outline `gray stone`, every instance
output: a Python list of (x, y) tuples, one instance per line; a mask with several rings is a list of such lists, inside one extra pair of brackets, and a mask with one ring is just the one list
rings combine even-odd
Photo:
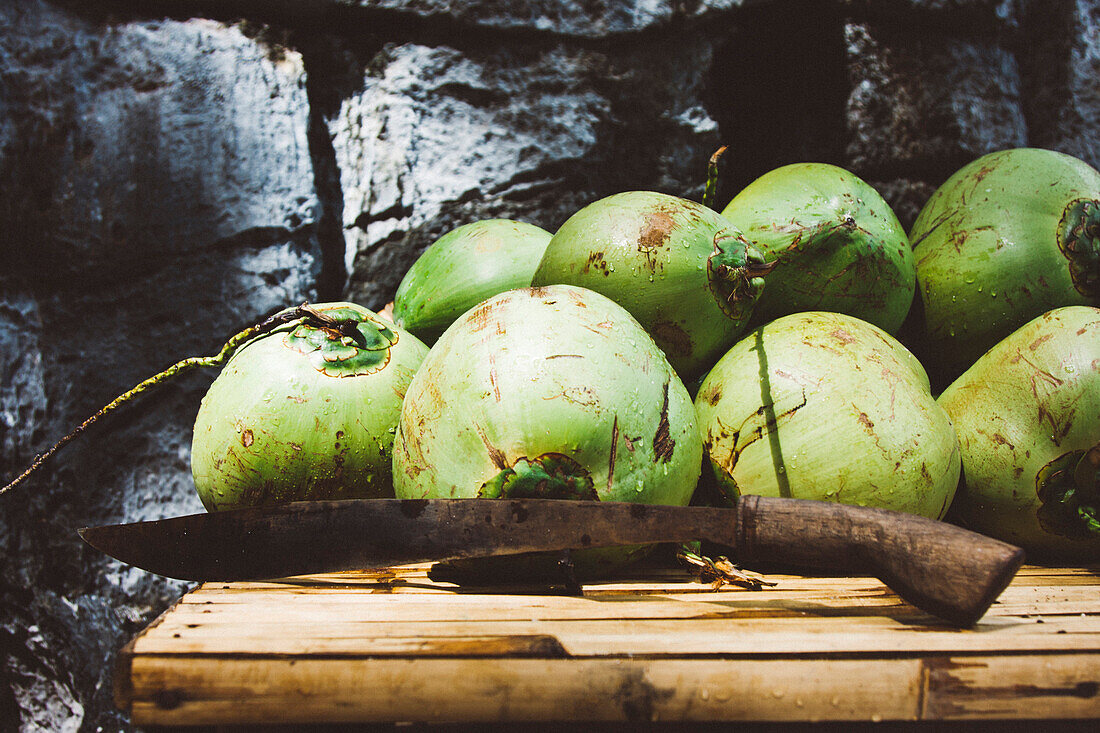
[(981, 40), (968, 41), (946, 36), (920, 36), (855, 22), (846, 27), (852, 90), (847, 103), (850, 140), (847, 149), (848, 163), (858, 175), (881, 178), (900, 174), (941, 180), (965, 163), (987, 152), (1027, 144), (1027, 128), (1022, 109), (1019, 70), (1014, 56), (993, 42)]
[(0, 319), (0, 410), (0, 453), (5, 459), (5, 465), (11, 465), (10, 460), (31, 455), (43, 439), (41, 428), (46, 418), (46, 391), (38, 332), (40, 325), (40, 317), (36, 300), (25, 293), (7, 292), (4, 299), (4, 312)]
[[(14, 61), (2, 73), (6, 105), (12, 112), (4, 128), (11, 130), (0, 153), (0, 170), (18, 170), (36, 156), (32, 180), (4, 181), (25, 188), (17, 192), (31, 212), (14, 210), (5, 219), (32, 217), (54, 236), (41, 236), (27, 265), (56, 278), (110, 278), (149, 259), (184, 258), (201, 249), (250, 234), (288, 239), (314, 220), (316, 203), (304, 121), (307, 110), (301, 59), (292, 54), (275, 61), (241, 32), (210, 21), (156, 22), (100, 28), (70, 20), (71, 34), (54, 25), (32, 33), (33, 17), (17, 10), (11, 31), (4, 38), (6, 56)], [(9, 240), (9, 246), (25, 248), (25, 244)]]
[(1093, 0), (1059, 0), (1055, 2), (1031, 2), (1025, 26), (1025, 43), (1022, 50), (1028, 117), (1030, 125), (1030, 144), (1057, 150), (1077, 157), (1100, 169), (1100, 5)]
[[(237, 28), (208, 20), (101, 23), (40, 1), (0, 6), (0, 209), (7, 231), (0, 243), (6, 266), (0, 277), (0, 464), (7, 479), (97, 408), (139, 381), (184, 357), (216, 352), (226, 337), (281, 307), (315, 298), (320, 259), (304, 65), (299, 54), (261, 45)], [(82, 545), (76, 527), (202, 511), (189, 477), (190, 426), (211, 375), (192, 375), (159, 390), (86, 432), (29, 481), (0, 497), (0, 551), (8, 560), (0, 570), (0, 666), (11, 693), (0, 694), (0, 729), (65, 730), (125, 725), (111, 703), (110, 658), (135, 631), (178, 595), (185, 585), (121, 566)]]
[(341, 5), (359, 8), (394, 10), (429, 18), (442, 18), (483, 28), (535, 30), (589, 38), (601, 38), (667, 26), (674, 22), (697, 18), (713, 11), (724, 11), (744, 5), (747, 0), (588, 0), (584, 2), (565, 2), (555, 0), (335, 0)]
[(890, 206), (907, 232), (911, 227), (920, 211), (937, 187), (930, 182), (901, 178), (882, 181), (873, 180), (867, 182), (879, 192)]
[(627, 189), (656, 189), (683, 196), (700, 195), (708, 156), (718, 146), (717, 127), (699, 100), (711, 50), (707, 40), (675, 36), (617, 54), (565, 45), (540, 46), (528, 52), (502, 46), (477, 52), (410, 44), (389, 46), (371, 62), (361, 91), (346, 100), (330, 125), (342, 179), (351, 299), (377, 309), (390, 299), (406, 269), (432, 241), (458, 225), (485, 218), (517, 218), (554, 230), (573, 212), (604, 194)]

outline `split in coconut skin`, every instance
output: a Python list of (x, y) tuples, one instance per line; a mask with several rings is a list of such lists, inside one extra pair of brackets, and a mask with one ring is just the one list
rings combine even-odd
[(882, 196), (862, 179), (837, 166), (818, 163), (800, 163), (780, 167), (761, 176), (746, 187), (722, 210), (722, 215), (742, 231), (776, 267), (754, 311), (749, 328), (791, 313), (805, 311), (831, 311), (845, 313), (869, 322), (892, 334), (897, 333), (909, 310), (916, 286), (914, 258), (904, 228)]
[(707, 206), (677, 197), (652, 191), (634, 191), (612, 195), (588, 205), (569, 218), (553, 236), (532, 280), (532, 285), (571, 284), (593, 290), (607, 296), (628, 310), (657, 342), (680, 377), (687, 381), (707, 369), (734, 341), (742, 331), (763, 288), (770, 265), (737, 228)]
[[(511, 290), (483, 302), (459, 318), (437, 341), (408, 388), (394, 444), (393, 463), (395, 493), (398, 498), (561, 498), (687, 505), (695, 488), (701, 465), (702, 448), (690, 396), (658, 347), (637, 321), (621, 307), (598, 293), (572, 285)], [(637, 559), (648, 548), (591, 549), (574, 554), (579, 575), (598, 575)], [(557, 556), (540, 555), (544, 568), (554, 572)], [(481, 566), (516, 566), (513, 558), (494, 563), (478, 561)], [(523, 572), (540, 573), (537, 563)]]
[(695, 402), (705, 452), (717, 487), (706, 486), (731, 500), (743, 493), (828, 501), (902, 511), (937, 519), (944, 515), (957, 486), (960, 468), (958, 441), (946, 412), (933, 400), (925, 372), (914, 356), (881, 328), (847, 315), (829, 312), (805, 312), (782, 317), (747, 334), (715, 365), (700, 387)]
[(940, 388), (946, 386), (993, 346), (1028, 321), (1062, 305), (1100, 305), (1100, 173), (1076, 158), (1049, 150), (1022, 148), (996, 152), (979, 158), (956, 172), (932, 195), (915, 222), (910, 237), (916, 257), (919, 301), (914, 308), (915, 348)]
[(424, 251), (404, 276), (396, 292), (393, 309), (394, 322), (430, 345), (461, 314), (486, 298), (511, 289), (528, 286), (551, 237), (550, 233), (534, 225), (506, 219), (489, 219), (462, 225), (442, 236)]
[(993, 347), (942, 393), (938, 400), (954, 421), (962, 450), (963, 478), (951, 510), (951, 518), (974, 530), (1023, 547), (1035, 560), (1085, 562), (1100, 560), (1100, 307), (1069, 306), (1055, 309), (1026, 324)]

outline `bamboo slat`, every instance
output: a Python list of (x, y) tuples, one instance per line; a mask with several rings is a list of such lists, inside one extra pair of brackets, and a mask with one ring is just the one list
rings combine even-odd
[(1100, 719), (1100, 568), (1024, 568), (980, 622), (970, 629), (955, 629), (905, 603), (874, 578), (769, 575), (778, 585), (758, 591), (728, 587), (715, 591), (672, 568), (644, 568), (630, 579), (584, 586), (583, 596), (559, 595), (541, 588), (462, 588), (429, 580), (425, 565), (379, 571), (334, 574), (255, 583), (209, 583), (191, 591), (121, 651), (116, 679), (116, 700), (138, 726), (348, 722), (651, 721), (940, 721), (982, 719)]

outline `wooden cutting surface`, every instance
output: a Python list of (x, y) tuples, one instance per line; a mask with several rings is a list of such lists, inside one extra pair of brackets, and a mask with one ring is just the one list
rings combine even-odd
[(583, 596), (556, 595), (536, 588), (463, 588), (429, 580), (426, 565), (383, 571), (322, 575), (262, 583), (207, 583), (188, 593), (120, 652), (115, 699), (137, 725), (387, 722), (616, 721), (907, 721), (995, 719), (1100, 719), (1100, 568), (1046, 568), (1026, 566), (977, 626), (960, 631), (906, 604), (874, 578), (767, 575), (777, 586), (756, 591), (727, 586), (717, 592), (675, 568), (642, 569), (626, 580), (583, 586)]

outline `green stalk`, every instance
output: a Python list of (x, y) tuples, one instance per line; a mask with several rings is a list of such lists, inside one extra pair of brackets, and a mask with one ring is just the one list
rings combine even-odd
[(714, 204), (717, 191), (718, 175), (718, 160), (728, 147), (722, 146), (713, 153), (709, 161), (707, 179), (702, 204), (709, 208), (717, 210)]
[(223, 366), (239, 347), (256, 337), (271, 331), (277, 327), (294, 321), (305, 320), (315, 322), (319, 327), (340, 330), (340, 324), (330, 317), (313, 310), (307, 302), (299, 306), (281, 312), (232, 336), (216, 355), (205, 357), (191, 357), (180, 361), (141, 382), (105, 405), (57, 442), (45, 452), (37, 455), (29, 466), (18, 476), (0, 489), (0, 496), (20, 484), (62, 448), (102, 418), (151, 389), (167, 382), (180, 375), (199, 368)]
[(1063, 536), (1079, 539), (1089, 539), (1100, 535), (1100, 443), (1087, 450), (1070, 452), (1059, 457), (1045, 466), (1037, 475), (1037, 489), (1042, 504), (1038, 511), (1039, 521), (1047, 531)]

